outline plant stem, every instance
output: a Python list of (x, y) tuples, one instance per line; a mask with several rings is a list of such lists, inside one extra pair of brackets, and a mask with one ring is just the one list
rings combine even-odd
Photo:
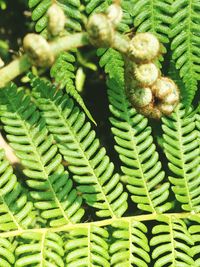
[(4, 68), (0, 69), (0, 88), (4, 86), (9, 82), (11, 81), (19, 75), (26, 71), (31, 67), (31, 63), (27, 55), (24, 55), (17, 59), (16, 59), (6, 66)]
[(142, 222), (145, 221), (159, 220), (160, 216), (169, 218), (174, 217), (181, 219), (188, 219), (193, 220), (200, 221), (200, 214), (184, 213), (177, 213), (159, 214), (153, 213), (155, 214), (151, 214), (134, 216), (111, 219), (104, 220), (100, 221), (86, 223), (68, 224), (64, 226), (52, 228), (43, 228), (31, 229), (17, 230), (0, 233), (0, 237), (12, 237), (20, 235), (26, 233), (31, 233), (29, 232), (35, 233), (39, 233), (43, 234), (45, 232), (63, 232), (68, 231), (72, 229), (79, 228), (87, 228), (91, 226), (91, 225), (95, 225), (101, 227), (109, 225), (112, 225), (113, 222), (118, 221), (125, 221), (129, 222), (138, 221)]
[(50, 46), (51, 50), (54, 56), (58, 55), (60, 52), (69, 50), (73, 48), (76, 48), (84, 46), (89, 44), (88, 36), (86, 32), (82, 32), (84, 33), (79, 33), (73, 34), (63, 37), (59, 38), (58, 40), (48, 44), (50, 44)]
[(125, 54), (127, 53), (129, 46), (129, 39), (127, 38), (123, 35), (116, 32), (114, 38), (113, 44), (112, 47), (122, 53)]
[[(0, 88), (5, 86), (7, 83), (11, 81), (19, 75), (29, 70), (32, 65), (31, 61), (27, 55), (26, 54), (20, 57), (21, 58), (16, 59), (6, 66), (4, 68), (0, 69)], [(62, 51), (66, 51), (71, 49), (74, 48), (80, 47), (88, 44), (89, 42), (87, 37), (87, 33), (83, 32), (85, 33), (80, 33), (72, 34), (68, 36), (60, 38), (55, 41), (51, 43), (49, 43), (50, 47), (50, 48), (54, 56), (58, 54)]]
[[(4, 87), (7, 83), (11, 81), (19, 75), (27, 71), (31, 68), (32, 65), (31, 60), (28, 56), (29, 55), (24, 54), (24, 55), (17, 59), (16, 59), (6, 66), (4, 68), (0, 69), (0, 88)], [(77, 48), (89, 44), (88, 35), (85, 31), (81, 33), (77, 33), (73, 34), (63, 37), (59, 38), (55, 41), (49, 43), (51, 52), (55, 57), (62, 51), (67, 51), (73, 48)], [(122, 35), (118, 33), (115, 33), (114, 41), (112, 47), (122, 53), (126, 53), (128, 49), (129, 41), (127, 38)]]

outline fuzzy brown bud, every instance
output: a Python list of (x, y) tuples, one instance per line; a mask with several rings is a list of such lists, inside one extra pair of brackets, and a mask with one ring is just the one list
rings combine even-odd
[(129, 56), (135, 60), (135, 61), (140, 63), (145, 62), (149, 62), (155, 59), (159, 55), (160, 51), (160, 45), (159, 41), (156, 36), (150, 33), (137, 33), (132, 39), (130, 42), (129, 52)]
[(50, 47), (47, 41), (40, 35), (31, 33), (26, 35), (23, 41), (23, 46), (24, 50), (29, 57), (33, 64), (34, 65), (42, 67), (46, 67), (51, 65), (53, 63), (54, 59), (54, 58), (51, 52)]
[(114, 36), (114, 29), (111, 22), (109, 20), (105, 14), (94, 14), (89, 17), (89, 18), (87, 26), (87, 30), (89, 37), (90, 43), (95, 46), (98, 47), (109, 47), (112, 45)]
[(150, 88), (146, 87), (147, 88), (138, 88), (134, 90), (131, 90), (129, 94), (131, 103), (136, 107), (140, 107), (138, 108), (144, 107), (151, 103), (153, 99), (152, 93)]
[(136, 80), (143, 86), (150, 86), (155, 83), (158, 78), (160, 74), (159, 70), (158, 69), (155, 64), (151, 63), (147, 63), (145, 64), (137, 65), (134, 72)]

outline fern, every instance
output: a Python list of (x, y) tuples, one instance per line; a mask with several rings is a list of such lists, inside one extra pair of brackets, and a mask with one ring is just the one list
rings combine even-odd
[(64, 263), (62, 258), (64, 255), (63, 242), (61, 237), (56, 233), (45, 232), (41, 233), (36, 233), (28, 232), (21, 235), (20, 240), (22, 244), (19, 244), (15, 251), (16, 258), (15, 267), (28, 266), (30, 265), (35, 266), (41, 265), (42, 266), (53, 266), (64, 267)]
[(180, 70), (180, 75), (184, 83), (187, 96), (184, 98), (184, 102), (188, 108), (189, 107), (194, 97), (195, 93), (197, 89), (197, 83), (200, 78), (199, 55), (200, 51), (198, 43), (199, 43), (199, 30), (200, 17), (199, 19), (200, 12), (199, 5), (199, 1), (193, 0), (174, 0), (172, 7), (174, 15), (171, 24), (170, 36), (172, 39), (171, 48), (173, 52), (172, 56), (176, 63), (176, 68)]
[(114, 240), (110, 247), (111, 259), (111, 266), (115, 267), (120, 266), (140, 266), (147, 267), (150, 262), (149, 252), (150, 250), (148, 243), (148, 240), (146, 236), (147, 230), (146, 226), (143, 223), (136, 221), (129, 220), (131, 221), (123, 220), (125, 221), (117, 221), (112, 224), (113, 229), (114, 228), (112, 236)]
[(198, 216), (191, 216), (190, 220), (191, 220), (192, 225), (189, 228), (189, 232), (192, 236), (194, 243), (194, 245), (192, 249), (193, 257), (195, 261), (196, 266), (199, 266), (200, 264), (200, 257), (199, 259), (200, 251), (200, 230), (199, 226), (200, 220)]
[(55, 82), (56, 86), (60, 86), (58, 87), (62, 89), (66, 86), (66, 91), (69, 95), (73, 97), (82, 108), (88, 117), (92, 122), (96, 124), (91, 114), (87, 108), (81, 96), (76, 89), (75, 86), (74, 82), (75, 76), (74, 71), (75, 73), (74, 61), (75, 63), (75, 58), (73, 54), (71, 53), (64, 52), (59, 55), (51, 69), (51, 75), (55, 80)]
[(100, 13), (105, 11), (108, 7), (111, 3), (112, 5), (112, 0), (105, 0), (107, 1), (99, 0), (84, 0), (85, 4), (85, 8), (86, 12), (88, 15), (94, 12), (96, 13)]
[(80, 207), (82, 202), (81, 197), (77, 195), (77, 193), (73, 186), (68, 174), (60, 163), (62, 159), (58, 153), (55, 145), (52, 145), (53, 141), (52, 137), (44, 126), (44, 122), (41, 118), (34, 105), (30, 102), (30, 98), (23, 95), (23, 92), (17, 92), (17, 88), (13, 85), (2, 91), (2, 98), (4, 98), (4, 105), (2, 105), (1, 120), (4, 124), (4, 130), (8, 133), (7, 137), (12, 147), (15, 151), (21, 162), (25, 168), (24, 173), (28, 178), (26, 181), (28, 186), (34, 190), (29, 193), (35, 200), (35, 207), (41, 211), (41, 216), (45, 219), (49, 221), (51, 226), (57, 226), (72, 222), (74, 223), (80, 220), (83, 215), (83, 211)]
[(5, 238), (1, 238), (0, 236), (0, 260), (1, 258), (0, 265), (2, 267), (12, 267), (15, 262), (15, 254), (14, 256), (15, 245), (9, 240)]
[[(156, 34), (164, 45), (170, 50), (168, 43), (172, 40), (171, 49), (166, 56), (172, 61), (163, 67), (177, 83), (180, 88), (185, 105), (179, 104), (173, 114), (154, 123), (138, 113), (129, 103), (125, 94), (126, 62), (121, 54), (111, 48), (101, 48), (97, 50), (100, 66), (104, 69), (109, 103), (111, 130), (114, 137), (116, 155), (111, 152), (111, 157), (119, 156), (121, 167), (119, 173), (115, 173), (115, 166), (110, 160), (86, 117), (93, 119), (76, 90), (74, 83), (76, 61), (73, 52), (64, 52), (59, 55), (51, 70), (54, 81), (53, 85), (48, 81), (48, 74), (42, 73), (45, 78), (41, 79), (29, 74), (31, 88), (19, 87), (11, 84), (0, 90), (0, 117), (3, 134), (19, 159), (20, 168), (13, 169), (4, 155), (4, 151), (0, 147), (0, 267), (46, 266), (51, 267), (170, 267), (200, 267), (200, 259), (200, 117), (199, 108), (193, 109), (190, 105), (197, 87), (199, 72), (198, 66), (199, 46), (198, 28), (200, 7), (198, 0), (120, 0), (123, 11), (123, 18), (117, 29), (123, 34), (133, 35), (131, 28), (134, 24), (136, 32), (150, 31)], [(94, 12), (105, 11), (108, 6), (112, 4), (112, 0), (60, 0), (55, 2), (62, 7), (66, 14), (66, 30), (73, 32), (82, 30), (82, 24), (86, 22), (86, 17)], [(29, 4), (32, 9), (32, 16), (36, 23), (36, 30), (45, 34), (47, 23), (46, 13), (50, 5), (56, 1), (48, 0), (29, 0)], [(1, 71), (9, 74), (7, 70), (12, 69), (17, 73), (16, 65), (21, 64), (21, 59), (17, 60)], [(95, 212), (100, 221), (95, 221)], [(156, 147), (157, 139), (161, 147)], [(169, 213), (173, 205), (173, 213)], [(127, 200), (129, 196), (133, 202)]]
[(112, 130), (117, 144), (115, 147), (123, 164), (122, 171), (127, 177), (126, 182), (128, 183), (127, 188), (131, 193), (131, 197), (134, 202), (138, 203), (138, 208), (150, 212), (164, 212), (170, 208), (170, 203), (163, 203), (167, 200), (169, 193), (168, 189), (169, 187), (169, 183), (164, 183), (159, 186), (159, 184), (164, 180), (164, 173), (161, 169), (161, 164), (158, 160), (158, 155), (155, 149), (151, 135), (151, 129), (147, 125), (147, 119), (146, 119), (135, 111), (130, 105), (125, 95), (124, 84), (124, 63), (121, 55), (116, 51), (112, 49), (109, 49), (102, 55), (102, 51), (99, 50), (99, 56), (101, 54), (100, 65), (105, 68), (105, 72), (110, 76), (107, 82), (110, 105), (110, 109), (113, 117), (111, 117)]
[(172, 266), (177, 266), (186, 267), (193, 266), (195, 267), (195, 263), (193, 259), (193, 251), (189, 248), (193, 245), (193, 241), (190, 235), (186, 225), (183, 220), (172, 217), (167, 217), (163, 216), (159, 218), (161, 223), (153, 227), (152, 232), (154, 236), (153, 237), (150, 242), (151, 246), (155, 247), (152, 254), (152, 258), (156, 260), (154, 267)]
[[(132, 5), (129, 0), (122, 0), (121, 2), (121, 6), (123, 11), (123, 15), (122, 19), (117, 27), (118, 30), (122, 32), (126, 32), (130, 30), (130, 27), (129, 27), (132, 23), (132, 18), (130, 12)], [(84, 0), (85, 4), (85, 10), (88, 16), (89, 15), (93, 13), (99, 13), (107, 11), (105, 10), (114, 2), (111, 0), (105, 0), (107, 1), (101, 0)]]
[[(81, 26), (81, 12), (79, 11), (80, 5), (81, 5), (79, 0), (58, 0), (57, 2), (63, 9), (66, 15), (66, 28), (70, 30), (77, 31), (81, 31), (82, 27)], [(47, 14), (46, 14), (48, 9), (51, 5), (53, 3), (52, 0), (29, 0), (28, 2), (29, 6), (32, 10), (32, 19), (36, 24), (35, 23), (35, 28), (36, 32), (44, 32), (47, 26), (48, 21)]]
[(4, 156), (4, 152), (1, 148), (0, 153), (0, 231), (19, 230), (23, 228), (27, 228), (34, 220), (35, 215), (33, 209), (33, 205), (30, 200), (29, 202), (25, 191), (17, 180), (16, 176), (13, 174), (13, 170), (8, 161)]
[(88, 225), (88, 227), (74, 229), (69, 231), (67, 234), (67, 240), (65, 244), (65, 248), (67, 252), (66, 255), (66, 266), (70, 267), (79, 266), (87, 267), (98, 266), (103, 266), (108, 267), (110, 266), (109, 261), (108, 245), (107, 243), (109, 235), (107, 230), (97, 226), (93, 225)]
[(169, 118), (163, 118), (163, 126), (164, 136), (163, 134), (164, 142), (164, 147), (166, 155), (169, 161), (169, 167), (173, 175), (169, 177), (170, 182), (174, 185), (172, 188), (175, 194), (178, 201), (182, 204), (182, 208), (187, 211), (200, 212), (200, 188), (199, 190), (200, 183), (200, 154), (198, 138), (198, 133), (196, 129), (195, 117), (186, 116), (186, 112), (183, 106), (179, 105), (173, 115)]
[[(169, 34), (171, 18), (171, 0), (154, 0), (132, 0), (132, 5), (131, 14), (133, 17), (134, 25), (136, 28), (138, 32), (151, 32), (155, 34), (159, 39), (162, 43), (168, 43), (169, 41)], [(165, 48), (164, 51), (166, 51)]]
[(43, 112), (42, 114), (46, 121), (48, 129), (54, 136), (61, 153), (69, 165), (69, 170), (74, 174), (73, 179), (81, 185), (77, 188), (82, 193), (84, 198), (88, 204), (98, 209), (96, 214), (101, 217), (119, 217), (124, 213), (127, 208), (127, 193), (123, 192), (123, 187), (119, 180), (119, 174), (113, 174), (114, 166), (109, 159), (104, 148), (100, 148), (99, 141), (95, 136), (95, 132), (91, 130), (91, 126), (90, 123), (85, 121), (85, 115), (76, 107), (74, 105), (73, 101), (66, 95), (64, 95), (60, 92), (56, 93), (54, 88), (35, 78), (32, 83), (35, 93), (34, 95), (37, 99), (37, 105)]

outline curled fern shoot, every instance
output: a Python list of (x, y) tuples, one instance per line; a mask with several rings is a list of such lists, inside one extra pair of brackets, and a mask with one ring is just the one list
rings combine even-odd
[(39, 209), (43, 218), (49, 222), (51, 226), (58, 226), (70, 223), (74, 223), (79, 221), (83, 215), (83, 210), (81, 207), (82, 201), (81, 197), (77, 195), (77, 191), (73, 189), (73, 185), (68, 173), (61, 164), (62, 157), (57, 152), (57, 148), (53, 141), (53, 137), (49, 135), (43, 121), (40, 117), (35, 105), (31, 102), (29, 97), (24, 95), (22, 91), (18, 92), (15, 85), (11, 85), (11, 87), (6, 88), (1, 92), (4, 99), (2, 104), (1, 119), (4, 125), (4, 128), (7, 133), (7, 137), (18, 158), (20, 159), (24, 169), (23, 171), (27, 178), (26, 182), (30, 189), (30, 193), (35, 202), (34, 204), (35, 208)]
[(118, 174), (113, 174), (114, 168), (114, 164), (110, 162), (109, 158), (106, 154), (105, 148), (100, 148), (100, 143), (91, 127), (90, 123), (86, 121), (84, 113), (80, 111), (78, 107), (74, 105), (73, 100), (66, 95), (63, 95), (62, 92), (56, 92), (56, 89), (50, 85), (35, 77), (32, 81), (34, 96), (36, 99), (37, 105), (41, 111), (49, 130), (53, 135), (56, 141), (60, 151), (67, 163), (69, 170), (74, 174), (73, 179), (79, 184), (78, 189), (82, 194), (87, 203), (98, 210), (96, 213), (98, 217), (119, 217), (127, 210), (127, 193), (123, 191), (123, 187), (119, 180), (120, 178)]
[[(183, 210), (196, 212), (200, 212), (200, 188), (199, 190), (200, 182), (200, 152), (198, 138), (198, 132), (196, 129), (195, 116), (191, 117), (186, 115), (186, 111), (182, 105), (179, 105), (176, 109), (174, 113), (169, 117), (165, 117), (162, 119), (163, 123), (162, 127), (164, 132), (163, 139), (164, 137), (164, 149), (169, 162), (168, 166), (173, 175), (168, 178), (173, 185), (172, 190), (174, 191), (176, 198), (182, 205)], [(190, 108), (190, 112), (192, 111)]]

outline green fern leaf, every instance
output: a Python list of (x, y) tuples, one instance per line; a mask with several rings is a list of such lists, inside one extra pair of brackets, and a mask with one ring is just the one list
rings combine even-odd
[(199, 34), (200, 12), (198, 0), (175, 0), (172, 5), (173, 13), (174, 13), (173, 18), (171, 22), (171, 27), (170, 36), (172, 39), (171, 48), (173, 52), (172, 56), (176, 63), (176, 68), (180, 70), (180, 75), (185, 85), (186, 95), (183, 100), (187, 107), (189, 107), (194, 97), (195, 93), (197, 89), (197, 83), (200, 78), (200, 64), (199, 56), (200, 52), (199, 43), (200, 39)]
[(26, 228), (33, 222), (35, 215), (33, 211), (33, 204), (27, 200), (27, 196), (19, 182), (18, 182), (16, 177), (13, 173), (13, 170), (8, 161), (4, 155), (4, 151), (0, 148), (0, 231), (19, 230), (23, 228)]
[(16, 86), (12, 85), (11, 86), (2, 90), (1, 100), (5, 103), (1, 105), (2, 110), (1, 115), (1, 121), (5, 124), (4, 128), (7, 133), (7, 137), (16, 154), (20, 159), (22, 164), (25, 168), (23, 172), (28, 177), (26, 181), (28, 186), (34, 191), (29, 192), (35, 200), (35, 207), (41, 211), (41, 216), (45, 219), (49, 221), (51, 226), (57, 226), (69, 223), (74, 223), (80, 220), (83, 215), (83, 211), (80, 207), (82, 203), (82, 199), (73, 188), (72, 182), (64, 168), (61, 164), (62, 156), (58, 154), (56, 145), (53, 145), (53, 137), (49, 135), (44, 123), (36, 109), (35, 105), (31, 102), (29, 97), (25, 97), (22, 91), (21, 92), (17, 92)]
[(35, 232), (27, 232), (20, 236), (21, 241), (17, 247), (15, 251), (16, 258), (15, 267), (32, 266), (38, 266), (61, 267), (65, 267), (63, 259), (64, 254), (63, 241), (61, 237), (57, 233), (49, 232), (41, 232), (43, 233)]
[[(123, 11), (123, 15), (122, 19), (118, 25), (117, 26), (117, 30), (122, 31), (120, 32), (125, 32), (129, 31), (130, 27), (131, 24), (132, 26), (132, 18), (130, 12), (131, 7), (132, 3), (130, 3), (130, 0), (122, 0), (121, 3), (121, 7)], [(85, 8), (87, 15), (89, 15), (93, 13), (99, 13), (107, 11), (105, 10), (114, 2), (111, 0), (84, 0), (85, 4)]]
[(88, 267), (98, 266), (101, 267), (109, 267), (110, 265), (109, 263), (108, 244), (107, 244), (109, 236), (107, 230), (97, 226), (89, 225), (83, 228), (80, 227), (69, 231), (67, 235), (68, 239), (65, 245), (65, 251), (67, 251), (66, 256), (66, 266), (71, 267), (77, 266)]
[[(187, 211), (199, 212), (200, 210), (200, 154), (198, 138), (198, 133), (196, 129), (195, 121), (195, 117), (186, 116), (186, 112), (183, 106), (179, 105), (171, 116), (167, 118), (162, 118), (163, 126), (162, 126), (164, 133), (163, 137), (164, 139), (164, 149), (167, 157), (169, 161), (169, 168), (173, 175), (169, 177), (170, 182), (174, 185), (172, 188), (178, 201), (182, 204), (182, 208)], [(192, 111), (190, 108), (190, 112)]]
[[(63, 9), (66, 15), (66, 28), (70, 30), (81, 31), (82, 27), (81, 26), (81, 14), (79, 10), (79, 9), (81, 5), (80, 0), (69, 0), (71, 1), (65, 0), (59, 0), (57, 1), (56, 1)], [(29, 0), (28, 5), (29, 3), (29, 6), (32, 10), (32, 19), (35, 23), (36, 21), (35, 28), (36, 32), (42, 32), (46, 29), (48, 22), (47, 14), (46, 14), (48, 9), (54, 1), (50, 0)]]
[(164, 179), (164, 173), (161, 169), (161, 164), (158, 160), (158, 154), (155, 149), (151, 135), (151, 128), (147, 126), (147, 120), (133, 109), (127, 99), (125, 94), (124, 83), (124, 62), (120, 53), (112, 49), (106, 50), (99, 50), (98, 55), (101, 55), (100, 66), (105, 68), (105, 72), (109, 74), (109, 79), (107, 81), (109, 101), (110, 101), (110, 110), (113, 116), (110, 120), (112, 125), (112, 129), (117, 145), (115, 148), (118, 153), (123, 164), (122, 171), (127, 177), (127, 187), (131, 194), (132, 200), (138, 204), (138, 208), (150, 212), (163, 212), (171, 208), (170, 203), (166, 202), (169, 194), (169, 183), (164, 183), (161, 185)]
[(112, 5), (112, 0), (84, 0), (86, 13), (89, 15), (90, 14), (95, 13), (99, 13), (103, 12), (108, 8), (111, 3)]
[(100, 210), (96, 212), (97, 216), (104, 217), (119, 217), (124, 213), (127, 208), (127, 193), (123, 191), (123, 187), (119, 180), (119, 174), (113, 174), (114, 166), (109, 159), (104, 148), (100, 148), (99, 140), (96, 138), (95, 133), (91, 128), (91, 124), (86, 122), (84, 113), (80, 112), (79, 108), (75, 106), (73, 100), (66, 95), (62, 95), (62, 92), (55, 92), (55, 88), (53, 88), (41, 80), (36, 78), (31, 81), (35, 92), (34, 96), (37, 100), (37, 105), (41, 110), (47, 124), (48, 129), (54, 136), (60, 150), (69, 166), (69, 170), (74, 174), (73, 179), (81, 185), (77, 188), (82, 194), (88, 204)]
[(199, 224), (200, 226), (200, 220), (199, 216), (193, 215), (195, 216), (191, 216), (190, 219), (192, 223), (192, 224), (189, 228), (189, 232), (191, 235), (194, 241), (194, 246), (192, 247), (192, 251), (194, 255), (193, 257), (195, 261), (196, 267), (200, 266), (200, 257), (199, 259), (200, 251), (200, 229)]
[(195, 263), (193, 259), (193, 253), (191, 247), (194, 243), (190, 234), (184, 221), (173, 216), (161, 216), (159, 220), (160, 222), (159, 224), (153, 227), (152, 231), (153, 237), (150, 242), (150, 245), (155, 248), (152, 253), (152, 258), (157, 260), (156, 261), (153, 267), (174, 266), (189, 267), (193, 266), (195, 267)]
[(198, 132), (199, 148), (200, 146), (200, 113), (199, 111), (196, 115), (196, 125)]
[[(75, 57), (71, 54), (73, 53), (62, 52), (58, 57), (55, 62), (51, 69), (51, 75), (55, 80), (56, 87), (57, 86), (62, 89), (66, 86), (66, 92), (75, 99), (80, 106), (81, 106), (85, 113), (91, 121), (95, 124), (97, 124), (96, 123), (91, 114), (87, 108), (81, 96), (76, 89), (74, 84), (75, 74), (74, 75), (75, 69), (73, 64), (75, 61)], [(31, 79), (31, 75), (29, 75), (30, 77)]]
[(131, 220), (129, 221), (126, 220), (122, 221), (117, 221), (112, 224), (113, 229), (112, 237), (114, 241), (110, 246), (111, 262), (111, 266), (116, 267), (120, 266), (129, 267), (136, 266), (147, 267), (150, 262), (149, 250), (148, 240), (146, 236), (147, 230), (146, 226), (142, 223), (137, 221)]
[(171, 208), (170, 203), (166, 202), (169, 194), (169, 183), (167, 182), (163, 183), (165, 175), (162, 169), (158, 154), (155, 149), (157, 149), (153, 143), (153, 139), (151, 135), (151, 129), (148, 125), (148, 120), (136, 112), (136, 110), (131, 107), (125, 95), (124, 88), (119, 85), (115, 80), (110, 79), (107, 83), (109, 89), (108, 92), (110, 104), (110, 109), (112, 116), (110, 119), (115, 140), (117, 144), (115, 147), (123, 164), (122, 171), (127, 177), (126, 182), (128, 183), (127, 187), (131, 194), (132, 200), (138, 204), (138, 208), (150, 212), (163, 212)]
[(15, 245), (11, 243), (13, 242), (5, 238), (0, 238), (0, 266), (3, 267), (12, 267), (15, 262), (15, 254), (14, 256)]
[(169, 36), (168, 38), (170, 28), (171, 16), (170, 9), (171, 11), (171, 0), (132, 0), (132, 8), (131, 13), (133, 17), (134, 22), (134, 26), (135, 26), (138, 32), (151, 32), (155, 34), (159, 39), (162, 43), (168, 43), (169, 41)]

